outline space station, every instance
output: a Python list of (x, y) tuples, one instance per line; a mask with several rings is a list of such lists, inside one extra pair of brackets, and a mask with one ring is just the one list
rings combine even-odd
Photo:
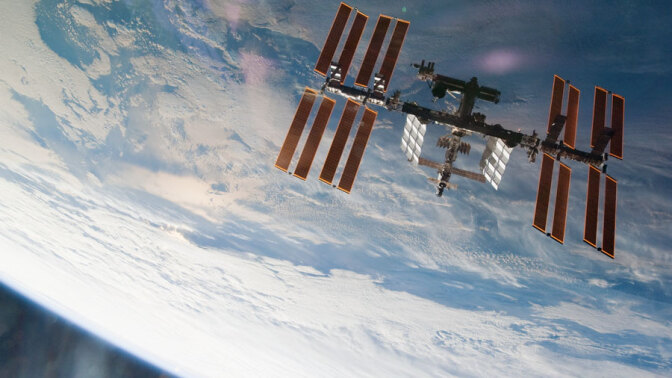
[[(275, 163), (276, 168), (306, 180), (336, 103), (330, 95), (346, 98), (334, 136), (319, 175), (319, 180), (346, 193), (351, 192), (379, 110), (406, 113), (406, 118), (401, 139), (401, 150), (410, 164), (435, 169), (436, 177), (427, 178), (436, 185), (436, 196), (443, 196), (445, 191), (458, 189), (455, 180), (467, 179), (490, 185), (496, 191), (499, 187), (514, 149), (522, 149), (530, 163), (535, 163), (541, 152), (540, 171), (532, 226), (557, 242), (564, 244), (572, 169), (562, 161), (572, 160), (588, 167), (583, 241), (612, 259), (615, 255), (615, 239), (617, 196), (617, 180), (607, 174), (607, 162), (610, 157), (623, 160), (624, 98), (600, 87), (594, 87), (593, 113), (589, 147), (586, 151), (576, 148), (576, 138), (580, 89), (557, 75), (553, 77), (548, 120), (544, 138), (533, 131), (531, 135), (486, 122), (486, 115), (472, 110), (478, 100), (498, 104), (501, 91), (481, 84), (476, 77), (464, 80), (435, 73), (435, 63), (422, 61), (413, 65), (417, 70), (417, 79), (427, 83), (435, 101), (448, 95), (459, 99), (459, 107), (453, 111), (436, 110), (416, 103), (403, 101), (401, 91), (387, 92), (410, 25), (408, 21), (383, 15), (378, 16), (360, 67), (351, 86), (345, 84), (358, 46), (369, 17), (350, 5), (341, 2), (314, 69), (324, 80), (319, 89), (305, 88)], [(457, 168), (456, 163), (460, 155), (469, 154), (472, 145), (466, 140), (474, 135), (486, 138), (485, 149), (476, 170)], [(436, 146), (445, 150), (444, 161), (434, 161), (423, 156), (422, 150), (428, 127), (438, 127), (448, 131), (436, 140)], [(318, 99), (320, 103), (293, 172), (290, 166), (315, 104)], [(359, 119), (353, 141), (339, 180), (335, 185), (335, 177), (354, 124)], [(601, 240), (598, 244), (601, 186), (604, 190)], [(555, 190), (552, 224), (548, 227), (549, 209), (554, 180)], [(350, 26), (338, 59), (334, 60), (347, 26)], [(608, 100), (611, 99), (611, 126), (606, 128)], [(388, 41), (382, 61), (377, 65), (385, 41)], [(553, 180), (556, 162), (558, 162), (557, 179)]]

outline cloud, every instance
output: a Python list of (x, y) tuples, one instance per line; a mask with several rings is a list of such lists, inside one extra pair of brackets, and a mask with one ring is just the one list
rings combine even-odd
[(537, 310), (538, 316), (554, 319), (563, 319), (575, 322), (598, 332), (603, 333), (622, 334), (626, 331), (632, 331), (638, 334), (670, 340), (672, 340), (672, 331), (670, 327), (669, 321), (657, 321), (631, 310), (632, 303), (619, 303), (612, 301), (608, 303), (608, 311), (602, 311), (598, 309), (573, 303), (562, 303), (556, 306), (539, 308)]
[[(170, 229), (153, 225), (175, 222), (175, 217), (139, 204), (128, 203), (103, 189), (66, 187), (67, 172), (44, 179), (71, 193), (72, 198), (55, 209), (49, 196), (60, 194), (35, 187), (30, 181), (21, 183), (0, 179), (0, 185), (12, 206), (3, 210), (0, 221), (11, 228), (0, 236), (3, 263), (0, 275), (19, 290), (90, 330), (178, 374), (197, 375), (223, 372), (236, 375), (263, 374), (271, 371), (297, 375), (323, 373), (326, 365), (334, 375), (384, 374), (393, 376), (423, 373), (429, 375), (494, 373), (506, 367), (510, 373), (525, 371), (542, 374), (564, 371), (554, 352), (539, 346), (560, 334), (566, 345), (586, 344), (594, 349), (595, 344), (567, 330), (552, 328), (498, 312), (452, 308), (405, 292), (383, 289), (373, 277), (342, 270), (332, 270), (326, 275), (286, 261), (213, 249), (205, 250), (174, 236)], [(550, 319), (569, 310), (571, 319), (586, 320), (578, 309), (564, 306), (539, 310), (541, 314)], [(609, 360), (592, 362), (591, 367), (612, 371), (623, 369), (639, 374), (647, 373)], [(647, 330), (660, 325), (638, 321)], [(576, 362), (575, 358), (557, 356), (566, 363)], [(47, 296), (43, 287), (52, 288)], [(34, 200), (37, 193), (43, 200)]]
[(606, 281), (606, 280), (598, 278), (593, 278), (588, 280), (588, 283), (595, 286), (602, 288), (607, 288), (611, 286), (613, 286)]

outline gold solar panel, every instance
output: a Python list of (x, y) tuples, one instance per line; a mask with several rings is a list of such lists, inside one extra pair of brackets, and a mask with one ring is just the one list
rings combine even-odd
[(367, 49), (366, 53), (355, 82), (355, 85), (367, 87), (372, 74), (389, 26), (392, 19), (388, 16), (380, 15), (378, 19)]
[(547, 129), (547, 133), (549, 133), (552, 125), (556, 117), (561, 114), (562, 108), (564, 89), (565, 81), (557, 75), (554, 75), (554, 79), (552, 91), (551, 102), (549, 110), (549, 119)]
[(275, 166), (283, 171), (287, 172), (288, 168), (306, 124), (315, 100), (317, 92), (316, 92), (309, 88), (305, 88), (304, 93), (299, 103), (293, 120), (291, 124), (276, 161)]
[(349, 18), (352, 8), (348, 5), (344, 3), (341, 3), (334, 19), (323, 48), (317, 62), (314, 70), (319, 73), (326, 76), (328, 70), (344, 30)]
[(614, 94), (612, 96), (612, 110), (611, 127), (614, 132), (610, 142), (610, 155), (619, 159), (623, 159), (624, 129), (624, 97)]
[(410, 25), (409, 22), (402, 20), (398, 20), (395, 27), (385, 56), (379, 73), (383, 76), (386, 81), (384, 90), (387, 91), (391, 78), (407, 32)]
[(604, 215), (603, 231), (602, 252), (608, 256), (614, 259), (615, 239), (616, 213), (617, 201), (617, 181), (606, 174), (605, 179), (605, 192)]
[(606, 103), (607, 91), (604, 89), (596, 86), (595, 89), (594, 99), (593, 114), (593, 119), (591, 129), (591, 148), (595, 146), (600, 135), (605, 126), (606, 108)]
[(452, 167), (451, 169), (451, 173), (456, 175), (459, 176), (483, 183), (487, 182), (486, 181), (485, 176), (482, 174), (477, 173), (460, 169), (458, 168)]
[(584, 241), (594, 247), (596, 247), (597, 241), (598, 209), (599, 203), (600, 179), (600, 171), (593, 166), (589, 166), (589, 171), (587, 189), (586, 209), (585, 216), (584, 237)]
[(368, 19), (369, 17), (360, 12), (357, 12), (350, 31), (347, 38), (339, 60), (339, 64), (342, 71), (341, 84), (343, 84), (347, 75), (350, 66)]
[(295, 176), (305, 180), (306, 179), (315, 156), (316, 152), (325, 130), (335, 103), (335, 101), (327, 97), (323, 97), (323, 99), (316, 116), (308, 136), (303, 150), (294, 173)]
[(341, 157), (349, 136), (353, 124), (360, 106), (358, 102), (348, 99), (342, 114), (330, 148), (320, 175), (319, 179), (327, 184), (331, 185)]
[(544, 154), (540, 170), (539, 182), (534, 215), (533, 226), (542, 232), (546, 234), (546, 224), (549, 204), (554, 162), (554, 158), (547, 154)]
[(437, 169), (441, 169), (443, 168), (443, 164), (426, 159), (422, 157), (419, 157), (418, 164), (418, 165), (425, 166)]
[(378, 113), (366, 107), (361, 122), (359, 126), (349, 155), (339, 182), (338, 188), (350, 194), (352, 188), (362, 159), (377, 115)]
[(559, 172), (557, 187), (551, 237), (560, 243), (564, 243), (564, 239), (567, 213), (570, 184), (571, 174), (571, 169), (561, 162)]
[(574, 150), (575, 144), (576, 138), (579, 104), (580, 92), (577, 88), (570, 84), (569, 88), (568, 103), (567, 116), (564, 136), (563, 143)]

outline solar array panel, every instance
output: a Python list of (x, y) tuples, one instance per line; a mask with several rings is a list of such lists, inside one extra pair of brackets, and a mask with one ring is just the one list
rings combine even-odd
[(367, 87), (374, 69), (374, 67), (383, 44), (387, 31), (392, 19), (388, 16), (380, 15), (378, 19), (371, 38), (361, 66), (355, 82), (355, 85)]
[(556, 117), (561, 114), (562, 109), (564, 89), (565, 81), (557, 75), (554, 75), (554, 79), (551, 98), (551, 102), (549, 112), (549, 119), (547, 129), (547, 133), (550, 133), (551, 129), (551, 126), (555, 120)]
[(549, 204), (554, 162), (554, 158), (549, 155), (544, 153), (540, 171), (539, 182), (534, 215), (533, 226), (541, 231), (541, 232), (546, 233), (546, 224)]
[[(384, 15), (379, 15), (361, 66), (355, 81), (355, 85), (364, 87), (368, 86), (390, 25), (394, 19)], [(341, 2), (314, 70), (326, 77), (353, 8)], [(346, 78), (368, 19), (366, 15), (357, 10), (338, 62), (340, 69), (340, 85), (344, 84)], [(406, 35), (410, 25), (409, 21), (397, 20), (379, 73), (385, 80), (383, 91), (387, 91), (390, 81)]]
[(595, 146), (601, 133), (605, 126), (607, 91), (604, 89), (596, 86), (595, 89), (594, 99), (593, 114), (593, 119), (591, 129), (591, 148)]
[(319, 179), (324, 182), (331, 185), (334, 177), (341, 157), (349, 136), (353, 124), (360, 106), (358, 102), (348, 99), (343, 111), (323, 167)]
[[(600, 195), (600, 178), (604, 160), (597, 160), (610, 142), (610, 155), (622, 160), (623, 150), (624, 98), (595, 86), (590, 143), (592, 150), (590, 157), (596, 161), (588, 163), (589, 168), (587, 187), (584, 232), (583, 241), (597, 248)], [(558, 159), (565, 154), (574, 159), (581, 160), (575, 156), (576, 140), (580, 92), (576, 87), (570, 84), (567, 102), (567, 111), (564, 124), (565, 130), (562, 142), (567, 148), (561, 148), (556, 143), (562, 129), (561, 115), (565, 81), (555, 74), (554, 76), (546, 139), (544, 143), (546, 147), (553, 145), (552, 150), (558, 151)], [(560, 163), (555, 200), (552, 229), (548, 235), (560, 243), (564, 243), (571, 176), (571, 170), (567, 165)], [(606, 175), (602, 239), (602, 246), (597, 249), (614, 258), (617, 181)], [(535, 207), (533, 226), (545, 233), (554, 161), (553, 157), (545, 153), (541, 164), (538, 191)], [(611, 94), (611, 129), (605, 127), (608, 94)], [(485, 180), (489, 180), (487, 173)]]
[(309, 88), (305, 88), (303, 95), (298, 106), (293, 120), (291, 124), (276, 161), (275, 166), (283, 171), (287, 172), (288, 168), (306, 124), (314, 103), (317, 93), (313, 90)]
[(567, 213), (569, 193), (571, 174), (571, 169), (563, 163), (560, 163), (559, 173), (556, 194), (555, 205), (552, 228), (551, 237), (560, 243), (564, 243), (564, 239)]
[(420, 157), (417, 164), (423, 166), (434, 168), (438, 170), (443, 168), (443, 164), (429, 160), (425, 158)]
[(580, 92), (577, 88), (570, 84), (569, 89), (567, 115), (563, 143), (569, 147), (573, 149), (575, 148), (576, 137), (578, 116), (579, 104)]
[(325, 130), (335, 103), (335, 101), (325, 96), (322, 101), (308, 136), (294, 173), (295, 176), (305, 180), (306, 179), (315, 156), (316, 152)]
[(353, 22), (352, 26), (347, 38), (339, 60), (339, 64), (342, 71), (341, 84), (343, 84), (347, 75), (350, 66), (368, 19), (369, 17), (358, 11)]
[(470, 179), (476, 181), (483, 183), (485, 183), (486, 179), (484, 175), (479, 173), (463, 170), (458, 168), (452, 167), (451, 170), (452, 174), (453, 174)]
[[(338, 78), (343, 86), (369, 17), (357, 10), (341, 52), (338, 64), (332, 61), (341, 41), (345, 29), (354, 8), (341, 2), (315, 66), (315, 71), (326, 76), (332, 68), (332, 63), (337, 65), (340, 71), (334, 71), (328, 81), (331, 86), (334, 78)], [(332, 184), (351, 130), (361, 104), (349, 98), (346, 103), (319, 178), (323, 182)], [(294, 172), (295, 176), (306, 180), (335, 104), (334, 100), (324, 97), (316, 115)], [(350, 193), (377, 115), (375, 111), (366, 108), (357, 131), (338, 186), (341, 190)], [(275, 164), (280, 169), (287, 172), (297, 146), (311, 112), (317, 92), (306, 88)], [(393, 19), (387, 16), (380, 15), (375, 26), (361, 66), (355, 81), (356, 85), (367, 87), (372, 75), (388, 30)], [(396, 24), (382, 64), (380, 75), (385, 79), (385, 91), (388, 85), (410, 24), (406, 21), (399, 20)], [(422, 135), (414, 143), (418, 144), (418, 154), (422, 139)], [(340, 72), (340, 79), (335, 72)]]
[(328, 70), (333, 58), (350, 15), (353, 8), (344, 3), (340, 3), (340, 5), (332, 24), (331, 28), (327, 36), (324, 46), (318, 59), (314, 70), (322, 75), (326, 76)]
[(610, 142), (610, 155), (619, 159), (623, 159), (623, 149), (624, 115), (624, 97), (612, 93), (612, 109), (611, 128), (613, 129), (614, 133)]
[(602, 252), (612, 258), (614, 258), (615, 238), (616, 215), (617, 199), (617, 181), (608, 175), (605, 175), (605, 192), (604, 215), (603, 229)]
[(597, 247), (597, 235), (598, 213), (600, 185), (600, 171), (592, 166), (589, 166), (589, 171), (587, 189), (587, 195), (585, 216), (584, 237), (584, 241), (594, 247)]
[(349, 155), (339, 182), (338, 188), (348, 193), (351, 191), (362, 159), (377, 115), (378, 113), (366, 107), (361, 122), (359, 126)]
[(386, 91), (388, 86), (403, 44), (406, 34), (411, 23), (399, 19), (396, 24), (379, 73), (383, 76), (386, 81), (384, 90)]

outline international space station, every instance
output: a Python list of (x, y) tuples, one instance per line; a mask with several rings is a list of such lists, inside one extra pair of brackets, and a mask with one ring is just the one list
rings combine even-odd
[[(489, 184), (497, 191), (513, 149), (518, 147), (526, 151), (529, 162), (534, 163), (540, 151), (542, 158), (532, 226), (560, 243), (564, 243), (571, 174), (571, 168), (560, 160), (572, 160), (588, 165), (588, 180), (583, 241), (614, 259), (617, 195), (617, 181), (606, 173), (608, 156), (623, 159), (624, 97), (595, 86), (590, 151), (576, 149), (576, 138), (580, 90), (570, 84), (565, 97), (565, 87), (569, 82), (554, 75), (546, 134), (543, 140), (534, 130), (531, 135), (486, 122), (486, 115), (473, 111), (477, 100), (499, 103), (500, 93), (497, 89), (480, 85), (476, 76), (467, 81), (436, 74), (434, 62), (413, 64), (418, 69), (417, 78), (428, 83), (435, 100), (443, 97), (460, 95), (459, 107), (453, 112), (432, 109), (413, 102), (402, 102), (400, 90), (387, 97), (390, 81), (410, 25), (408, 21), (379, 15), (353, 86), (345, 85), (354, 57), (369, 17), (345, 3), (340, 4), (314, 69), (324, 80), (320, 90), (306, 87), (274, 166), (290, 174), (289, 168), (316, 100), (321, 100), (293, 173), (298, 178), (306, 180), (336, 102), (329, 93), (347, 99), (318, 179), (347, 193), (351, 191), (378, 113), (372, 106), (407, 114), (401, 142), (401, 149), (411, 164), (437, 169), (438, 176), (429, 180), (435, 183), (437, 196), (442, 196), (445, 190), (458, 188), (450, 179), (455, 176)], [(469, 154), (472, 145), (462, 140), (474, 134), (484, 136), (487, 141), (477, 172), (455, 167), (459, 154)], [(437, 140), (437, 146), (446, 150), (443, 163), (420, 156), (428, 125), (443, 126), (448, 132)], [(353, 125), (358, 117), (360, 108), (364, 108), (350, 150), (337, 185), (333, 183)], [(546, 230), (556, 159), (559, 163), (552, 226)], [(598, 248), (598, 228), (601, 180), (603, 172), (605, 176), (601, 244)], [(348, 24), (350, 28), (337, 60), (333, 60)], [(608, 100), (611, 97), (611, 127), (605, 127)], [(385, 40), (389, 41), (382, 62), (375, 72)], [(563, 113), (563, 103), (566, 96), (568, 105)], [(385, 39), (392, 24), (393, 30), (390, 37)], [(609, 153), (604, 152), (609, 144)]]

